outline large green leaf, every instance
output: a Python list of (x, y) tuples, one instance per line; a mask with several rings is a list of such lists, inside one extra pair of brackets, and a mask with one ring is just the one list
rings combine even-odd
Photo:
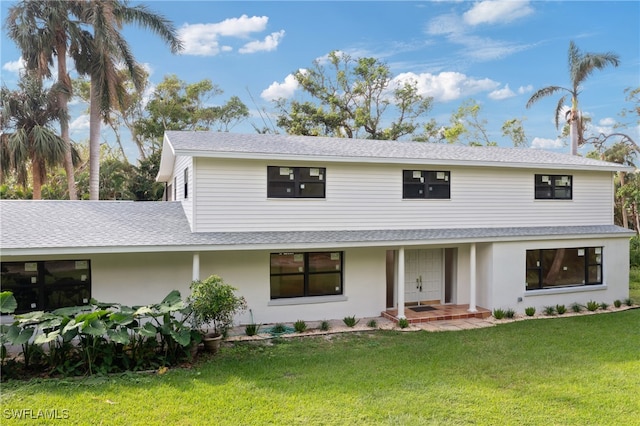
[(36, 344), (41, 344), (48, 343), (57, 339), (60, 335), (60, 331), (59, 329), (48, 333), (44, 333), (37, 335), (33, 342)]
[(143, 327), (140, 327), (137, 331), (141, 336), (146, 337), (155, 337), (158, 331), (154, 325), (150, 323), (146, 323)]
[(179, 291), (173, 290), (165, 297), (161, 303), (155, 306), (157, 310), (161, 313), (165, 313), (178, 311), (184, 309), (187, 305), (182, 299)]
[(11, 325), (7, 333), (7, 337), (9, 342), (14, 345), (21, 345), (29, 341), (29, 340), (33, 335), (35, 329), (30, 327), (31, 328), (27, 328), (21, 329), (16, 325)]
[(179, 331), (173, 330), (172, 329), (169, 333), (176, 342), (182, 346), (188, 346), (191, 340), (191, 331), (188, 329), (184, 329)]
[(119, 325), (127, 325), (131, 323), (135, 320), (134, 317), (133, 313), (129, 312), (128, 313), (122, 312), (115, 312), (111, 314), (110, 313), (109, 318), (110, 320)]
[(98, 319), (94, 319), (89, 322), (85, 321), (82, 328), (79, 330), (83, 334), (88, 334), (94, 336), (102, 336), (107, 333), (107, 329), (105, 324), (103, 320)]
[(0, 292), (0, 313), (7, 314), (13, 313), (17, 307), (17, 302), (15, 298), (12, 293), (13, 292), (7, 291), (3, 291), (5, 292)]
[(71, 307), (65, 307), (54, 310), (52, 313), (58, 315), (65, 317), (74, 317), (80, 314), (92, 311), (92, 306), (73, 306)]
[(111, 329), (106, 332), (109, 337), (113, 342), (125, 345), (129, 343), (130, 339), (129, 335), (125, 329), (113, 330)]

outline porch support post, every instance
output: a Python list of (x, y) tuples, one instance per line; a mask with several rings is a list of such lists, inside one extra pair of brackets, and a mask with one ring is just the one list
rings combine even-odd
[(192, 281), (198, 281), (200, 278), (200, 258), (199, 253), (195, 252), (197, 253), (193, 253), (192, 268)]
[(405, 256), (404, 247), (399, 247), (397, 254), (397, 278), (396, 282), (397, 292), (397, 316), (399, 320), (405, 318), (405, 294), (404, 290), (405, 272)]
[(476, 301), (477, 292), (476, 275), (476, 244), (472, 243), (470, 247), (470, 263), (469, 267), (470, 273), (470, 288), (469, 307), (468, 312), (477, 312)]

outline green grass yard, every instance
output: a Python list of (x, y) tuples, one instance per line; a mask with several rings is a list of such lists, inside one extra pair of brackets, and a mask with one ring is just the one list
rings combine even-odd
[(280, 425), (312, 424), (333, 425), (410, 425), (417, 424), (456, 425), (472, 424), (477, 425), (626, 425), (639, 424), (640, 411), (640, 308), (613, 313), (514, 322), (483, 329), (440, 333), (388, 331), (276, 340), (273, 345), (240, 344), (223, 348), (220, 354), (189, 369), (173, 369), (162, 375), (133, 374), (118, 376), (2, 383), (2, 424), (42, 424), (41, 420), (18, 420), (12, 417), (21, 411), (34, 417), (53, 413), (68, 419), (43, 422), (47, 424), (170, 425)]

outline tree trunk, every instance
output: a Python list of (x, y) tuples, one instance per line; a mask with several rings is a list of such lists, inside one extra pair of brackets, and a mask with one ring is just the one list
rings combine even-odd
[(89, 188), (90, 200), (99, 200), (100, 153), (100, 128), (101, 124), (100, 107), (100, 100), (97, 91), (98, 83), (92, 77), (90, 92), (90, 118), (89, 141)]
[(578, 110), (572, 109), (570, 113), (570, 131), (571, 151), (571, 155), (578, 155), (578, 131), (579, 131), (578, 127), (579, 123), (578, 116)]
[(33, 187), (33, 191), (32, 196), (34, 200), (41, 200), (42, 196), (41, 194), (42, 188), (42, 172), (40, 162), (38, 159), (34, 158), (32, 160), (32, 171)]
[(68, 102), (68, 97), (71, 90), (71, 85), (66, 66), (66, 42), (61, 42), (56, 45), (58, 68), (58, 81), (65, 91), (58, 91), (57, 96), (59, 106), (64, 113), (60, 120), (60, 125), (61, 137), (64, 141), (66, 146), (64, 165), (67, 181), (69, 196), (69, 200), (77, 200), (77, 192), (75, 180), (75, 170), (73, 165), (71, 144), (70, 140), (69, 129)]

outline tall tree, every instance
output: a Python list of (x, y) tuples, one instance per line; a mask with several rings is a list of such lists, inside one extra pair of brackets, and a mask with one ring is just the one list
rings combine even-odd
[(530, 98), (526, 104), (527, 108), (531, 107), (534, 103), (543, 98), (554, 94), (558, 92), (567, 92), (567, 94), (563, 95), (558, 102), (555, 112), (555, 118), (556, 128), (559, 128), (559, 118), (563, 110), (566, 97), (571, 95), (571, 108), (564, 116), (570, 127), (571, 155), (577, 155), (578, 146), (582, 144), (584, 140), (582, 132), (581, 113), (579, 108), (578, 97), (581, 91), (581, 86), (590, 75), (596, 70), (600, 70), (610, 65), (617, 67), (619, 63), (619, 59), (618, 55), (610, 52), (602, 53), (582, 53), (572, 40), (570, 41), (568, 54), (569, 74), (571, 84), (570, 88), (559, 86), (548, 86), (538, 90)]
[(33, 182), (33, 199), (41, 199), (41, 192), (42, 184), (46, 178), (48, 166), (58, 166), (64, 162), (65, 154), (68, 148), (64, 141), (51, 127), (52, 123), (59, 120), (66, 112), (62, 111), (57, 102), (57, 95), (50, 90), (44, 89), (42, 81), (36, 74), (27, 72), (23, 74), (16, 90), (10, 90), (5, 87), (1, 88), (0, 99), (2, 111), (0, 115), (0, 127), (2, 131), (0, 148), (5, 165), (9, 165), (15, 172), (19, 182), (25, 187), (28, 174), (28, 165)]
[(249, 116), (248, 108), (237, 96), (233, 96), (225, 103), (221, 105), (211, 105), (211, 98), (224, 92), (210, 80), (206, 79), (193, 83), (188, 83), (180, 79), (175, 75), (168, 75), (158, 84), (145, 108), (146, 115), (135, 122), (134, 133), (138, 136), (152, 142), (161, 144), (163, 135), (165, 130), (210, 130), (214, 128), (219, 131), (227, 131), (237, 123)]
[(77, 200), (77, 193), (72, 155), (67, 104), (72, 92), (71, 83), (66, 63), (68, 43), (76, 43), (80, 33), (80, 28), (77, 21), (73, 20), (69, 12), (71, 2), (58, 0), (23, 0), (9, 9), (6, 24), (9, 36), (19, 46), (28, 70), (35, 70), (40, 78), (51, 77), (51, 66), (55, 57), (57, 65), (57, 83), (55, 87), (57, 95), (59, 108), (64, 112), (59, 119), (60, 127), (60, 135), (67, 146), (65, 153), (64, 169), (66, 173), (69, 196), (71, 200)]
[[(395, 140), (407, 135), (412, 135), (421, 126), (416, 121), (431, 109), (432, 98), (419, 95), (416, 81), (395, 82), (388, 66), (374, 58), (361, 58), (355, 59), (344, 53), (333, 51), (328, 56), (328, 62), (326, 66), (319, 61), (314, 61), (312, 69), (298, 70), (294, 76), (301, 88), (319, 103), (280, 100), (276, 101), (276, 106), (280, 111), (277, 124), (290, 134), (335, 136), (351, 138), (360, 137)], [(391, 109), (396, 118), (386, 127), (382, 126)]]
[(100, 134), (101, 121), (115, 104), (124, 102), (124, 81), (117, 71), (120, 64), (126, 69), (136, 89), (140, 90), (143, 82), (143, 76), (127, 42), (122, 36), (120, 31), (124, 24), (136, 24), (151, 31), (162, 38), (174, 54), (183, 48), (173, 24), (161, 15), (151, 11), (146, 5), (129, 6), (128, 1), (110, 0), (87, 0), (89, 1), (74, 3), (74, 14), (79, 17), (81, 22), (91, 27), (92, 32), (85, 32), (85, 37), (73, 53), (77, 70), (82, 74), (89, 75), (91, 83), (90, 106), (90, 199), (99, 200)]

